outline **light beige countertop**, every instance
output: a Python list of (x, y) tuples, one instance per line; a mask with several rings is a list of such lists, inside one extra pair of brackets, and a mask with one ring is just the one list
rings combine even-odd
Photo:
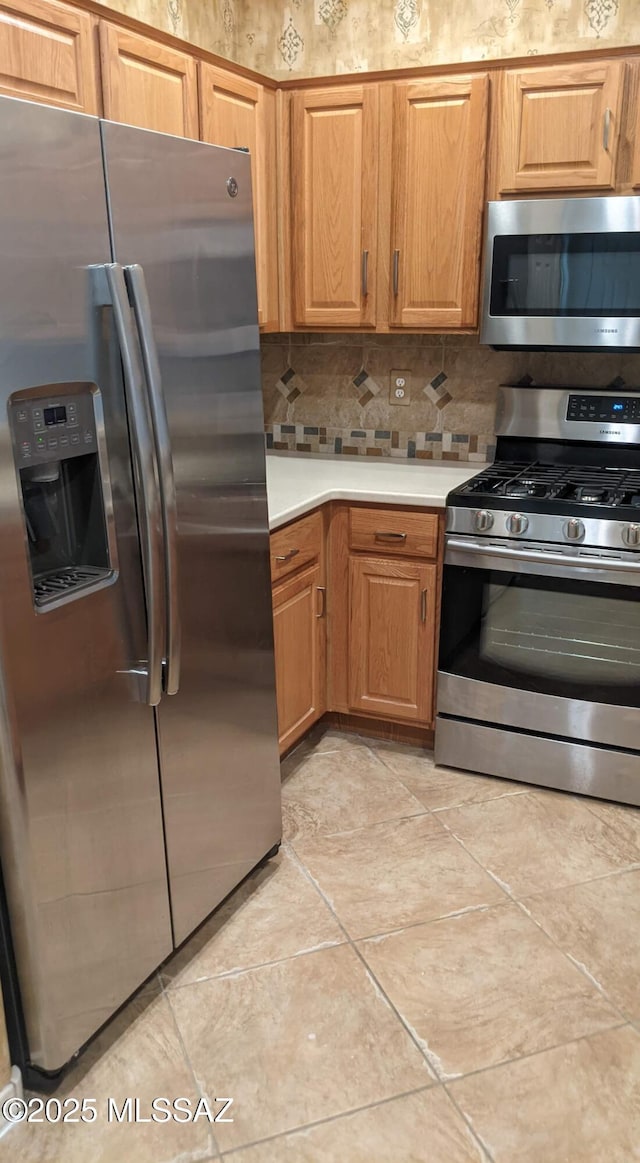
[(411, 506), (444, 507), (448, 492), (486, 467), (485, 462), (459, 462), (411, 461), (336, 455), (313, 454), (268, 453), (266, 461), (269, 525), (272, 530), (331, 500), (352, 500), (358, 502), (386, 503)]

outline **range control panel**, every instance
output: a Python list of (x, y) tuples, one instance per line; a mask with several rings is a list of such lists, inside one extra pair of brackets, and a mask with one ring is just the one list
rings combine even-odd
[(568, 399), (566, 418), (569, 421), (577, 421), (640, 424), (640, 396), (616, 396), (611, 394), (598, 396), (592, 394), (586, 395), (572, 395)]
[(92, 393), (89, 391), (66, 396), (12, 401), (9, 409), (11, 426), (18, 464), (23, 465), (44, 461), (60, 460), (97, 451), (96, 427)]

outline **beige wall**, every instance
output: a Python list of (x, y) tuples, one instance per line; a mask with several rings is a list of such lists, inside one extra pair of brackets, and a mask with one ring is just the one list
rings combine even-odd
[(640, 0), (109, 0), (108, 6), (277, 78), (427, 65), (640, 43)]
[(139, 20), (155, 28), (174, 35), (224, 57), (249, 65), (251, 60), (245, 58), (245, 50), (251, 47), (242, 32), (236, 11), (236, 0), (98, 0), (106, 7)]
[[(609, 385), (619, 376), (628, 387), (640, 388), (640, 355), (499, 352), (480, 346), (475, 336), (431, 335), (386, 336), (297, 334), (263, 336), (262, 353), (265, 420), (268, 446), (290, 450), (406, 458), (480, 461), (493, 458), (495, 402), (498, 385), (530, 376), (536, 383), (593, 387)], [(411, 378), (409, 406), (393, 406), (388, 402), (391, 371), (407, 371)]]

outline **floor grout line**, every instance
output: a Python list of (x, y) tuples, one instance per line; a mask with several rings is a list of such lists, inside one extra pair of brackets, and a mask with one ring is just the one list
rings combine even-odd
[[(536, 919), (508, 885), (502, 881), (489, 869), (469, 850), (461, 839), (451, 829), (447, 829), (451, 835), (461, 847), (502, 889), (505, 893), (507, 900), (515, 904), (522, 913), (527, 916), (562, 955), (600, 994), (622, 1019), (625, 1024), (630, 1020), (611, 998), (593, 976), (565, 951)], [(605, 874), (586, 882), (579, 882), (575, 885), (561, 886), (570, 889), (584, 883), (590, 883), (616, 875), (624, 871), (630, 871), (634, 869), (624, 869)], [(561, 889), (553, 889), (537, 894), (530, 894), (525, 900), (535, 895), (543, 896)]]
[(311, 947), (297, 951), (287, 956), (273, 959), (202, 977), (198, 979), (177, 984), (171, 984), (165, 987), (168, 994), (204, 984), (210, 981), (217, 981), (233, 979), (253, 971), (281, 964), (294, 959), (322, 951), (329, 948), (336, 948), (345, 944), (347, 940), (337, 940), (333, 941), (327, 941)]
[(505, 1059), (499, 1062), (480, 1067), (466, 1072), (458, 1077), (447, 1080), (442, 1084), (449, 1094), (448, 1088), (472, 1077), (489, 1073), (550, 1052), (622, 1029), (629, 1027), (633, 1027), (633, 1023), (627, 1020), (623, 1020), (612, 1025), (593, 1031), (588, 1032), (544, 1048), (531, 1051)]
[[(191, 1073), (196, 1090), (200, 1096), (206, 1099), (210, 1107), (215, 1105), (201, 1083), (197, 1075), (190, 1056), (175, 1012), (171, 1000), (170, 991), (165, 991), (166, 998), (177, 1035), (187, 1065)], [(202, 1162), (207, 1163), (209, 1159), (219, 1159), (221, 1153), (213, 1129), (209, 1125), (208, 1132), (214, 1153)]]
[[(433, 1079), (433, 1085), (444, 1087), (444, 1083), (425, 1051), (421, 1041), (390, 998), (354, 941), (350, 937), (341, 920), (317, 882), (295, 852), (295, 857), (299, 864), (301, 871), (305, 874), (334, 916), (337, 923), (344, 933), (348, 943), (363, 966), (367, 975), (403, 1028), (414, 1045), (422, 1056)], [(481, 1150), (485, 1150), (484, 1145), (480, 1142), (468, 1120), (464, 1119), (475, 1142), (480, 1144)]]
[(435, 1088), (433, 1082), (429, 1085), (415, 1088), (369, 1103), (327, 1116), (324, 1118), (300, 1125), (261, 1139), (254, 1140), (234, 1147), (222, 1154), (221, 1158), (228, 1159), (238, 1152), (246, 1150), (255, 1146), (276, 1141), (293, 1135), (299, 1132), (305, 1132), (318, 1127), (382, 1106), (413, 1095), (424, 1093)]

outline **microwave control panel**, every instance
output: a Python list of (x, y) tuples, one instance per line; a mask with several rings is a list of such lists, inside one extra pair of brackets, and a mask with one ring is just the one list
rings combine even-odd
[(92, 394), (88, 391), (78, 394), (13, 400), (10, 404), (10, 420), (19, 466), (38, 463), (44, 460), (60, 460), (97, 451), (96, 426)]
[(609, 395), (596, 396), (592, 394), (586, 395), (577, 395), (571, 394), (568, 399), (566, 420), (576, 422), (612, 422), (634, 424), (640, 424), (640, 395), (629, 397)]

